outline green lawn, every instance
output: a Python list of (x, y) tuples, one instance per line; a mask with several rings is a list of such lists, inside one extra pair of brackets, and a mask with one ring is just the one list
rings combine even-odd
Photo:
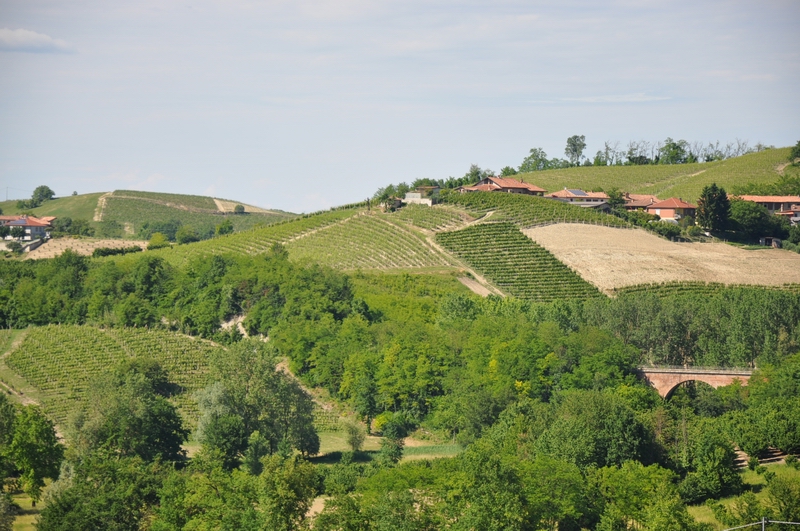
[[(67, 217), (75, 219), (84, 219), (90, 221), (93, 219), (98, 200), (102, 193), (92, 193), (73, 196), (60, 197), (44, 203), (40, 206), (30, 210), (35, 216), (44, 216)], [(16, 200), (11, 201), (0, 202), (0, 207), (5, 215), (11, 215), (21, 212), (16, 206)]]

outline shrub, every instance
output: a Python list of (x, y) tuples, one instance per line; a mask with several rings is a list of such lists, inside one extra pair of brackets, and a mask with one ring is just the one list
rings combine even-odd
[(360, 451), (363, 446), (366, 436), (364, 429), (359, 425), (352, 422), (345, 423), (346, 440), (348, 445), (354, 453)]
[(243, 214), (245, 213), (245, 209), (243, 205), (239, 204), (237, 204), (234, 208), (234, 213), (237, 214)]
[(170, 243), (165, 235), (156, 231), (151, 237), (148, 243), (147, 250), (154, 250), (162, 248), (170, 247)]
[(92, 256), (95, 257), (100, 257), (118, 255), (122, 255), (130, 253), (141, 252), (142, 248), (138, 246), (129, 246), (131, 247), (119, 248), (115, 248), (103, 247), (94, 249)]

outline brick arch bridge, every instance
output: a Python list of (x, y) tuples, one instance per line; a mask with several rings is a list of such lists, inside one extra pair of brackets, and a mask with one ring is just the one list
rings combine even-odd
[(638, 372), (639, 376), (647, 381), (650, 385), (654, 387), (663, 398), (669, 398), (676, 387), (682, 383), (690, 381), (701, 381), (715, 388), (732, 384), (737, 378), (743, 385), (747, 385), (753, 370), (742, 369), (660, 368), (651, 368), (639, 367)]

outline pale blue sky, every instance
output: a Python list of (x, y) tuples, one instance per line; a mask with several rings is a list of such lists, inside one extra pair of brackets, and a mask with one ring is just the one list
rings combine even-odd
[(662, 140), (668, 136), (693, 141), (731, 141), (737, 138), (781, 146), (793, 145), (800, 137), (800, 1), (677, 1), (559, 2), (410, 0), (394, 2), (338, 1), (140, 1), (136, 2), (0, 0), (0, 185), (14, 197), (27, 196), (36, 185), (47, 184), (60, 195), (127, 188), (211, 195), (299, 213), (364, 199), (389, 182), (463, 175), (472, 162), (498, 171), (504, 165), (518, 166), (531, 147), (543, 147), (549, 155), (562, 157), (566, 137), (583, 133), (592, 154), (607, 140)]

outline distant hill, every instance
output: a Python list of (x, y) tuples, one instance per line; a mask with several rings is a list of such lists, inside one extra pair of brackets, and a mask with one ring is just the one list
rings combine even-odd
[(566, 187), (590, 190), (602, 189), (607, 191), (615, 187), (626, 192), (656, 195), (661, 198), (680, 197), (688, 201), (696, 201), (704, 186), (715, 182), (729, 192), (733, 187), (753, 183), (764, 184), (776, 182), (784, 172), (800, 176), (798, 167), (787, 166), (791, 147), (767, 150), (721, 161), (688, 164), (628, 166), (595, 166), (541, 171), (520, 174), (516, 177), (552, 192)]
[[(163, 223), (176, 221), (183, 225), (189, 225), (201, 234), (213, 233), (214, 227), (226, 219), (230, 220), (236, 232), (260, 225), (267, 225), (296, 217), (298, 215), (278, 210), (268, 210), (234, 201), (202, 196), (122, 190), (112, 192), (87, 194), (57, 198), (29, 211), (38, 216), (52, 216), (89, 220), (100, 237), (142, 238), (140, 230), (145, 223)], [(20, 213), (15, 201), (0, 202), (0, 206), (5, 214)], [(243, 204), (245, 213), (240, 215), (233, 213), (237, 204)]]

